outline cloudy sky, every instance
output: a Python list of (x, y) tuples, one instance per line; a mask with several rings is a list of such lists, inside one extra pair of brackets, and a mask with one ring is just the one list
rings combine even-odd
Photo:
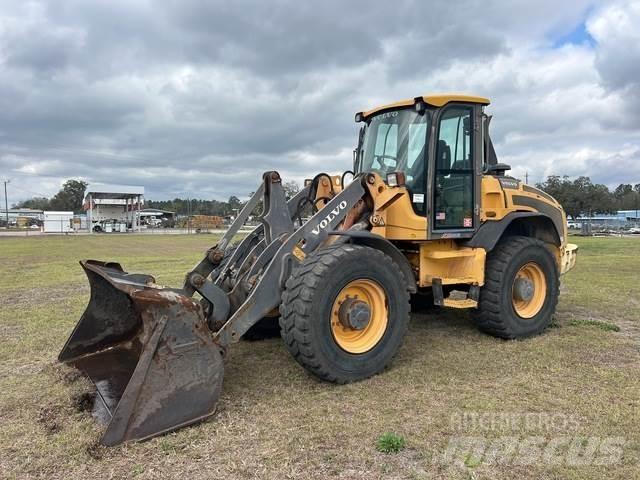
[(0, 178), (10, 178), (10, 201), (55, 193), (65, 178), (81, 178), (91, 182), (145, 185), (148, 198), (195, 197), (225, 199), (233, 194), (243, 197), (255, 187), (263, 170), (278, 169), (285, 177), (300, 180), (319, 171), (338, 172), (350, 167), (356, 132), (352, 114), (376, 105), (431, 92), (451, 91), (475, 93), (490, 97), (494, 143), (500, 159), (513, 166), (513, 175), (540, 182), (548, 174), (589, 175), (593, 181), (610, 185), (640, 181), (640, 1), (537, 0), (415, 1), (297, 1), (126, 0), (0, 1)]

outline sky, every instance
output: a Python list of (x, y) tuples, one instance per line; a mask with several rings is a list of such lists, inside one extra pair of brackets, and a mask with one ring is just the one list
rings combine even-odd
[(232, 194), (244, 198), (258, 186), (263, 170), (278, 170), (285, 179), (300, 181), (322, 171), (336, 173), (350, 168), (357, 131), (353, 113), (381, 104), (432, 92), (462, 92), (491, 98), (492, 136), (500, 162), (511, 164), (513, 175), (536, 183), (553, 174), (582, 175), (611, 186), (640, 182), (640, 1), (530, 0), (347, 2), (169, 0), (64, 0), (28, 1), (0, 0), (0, 180), (9, 179), (9, 203), (37, 195), (52, 196), (65, 179), (75, 178), (94, 183), (142, 185), (151, 199), (182, 197), (226, 199)]

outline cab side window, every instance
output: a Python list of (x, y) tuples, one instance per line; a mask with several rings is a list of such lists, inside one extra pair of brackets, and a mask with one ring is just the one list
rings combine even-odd
[(433, 217), (434, 229), (456, 229), (473, 228), (474, 184), (472, 125), (472, 109), (468, 107), (449, 107), (440, 118), (438, 139), (436, 147), (434, 203)]

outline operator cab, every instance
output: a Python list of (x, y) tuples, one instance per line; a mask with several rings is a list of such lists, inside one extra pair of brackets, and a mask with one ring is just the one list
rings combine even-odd
[(354, 173), (373, 172), (386, 179), (390, 173), (400, 172), (411, 198), (413, 209), (417, 215), (428, 217), (428, 224), (435, 237), (440, 233), (450, 235), (456, 231), (462, 237), (472, 234), (479, 224), (480, 183), (483, 172), (498, 165), (487, 131), (490, 117), (484, 114), (483, 108), (490, 103), (487, 98), (465, 95), (428, 95), (399, 102), (356, 114), (356, 121), (364, 123), (360, 131), (358, 146), (354, 153)]

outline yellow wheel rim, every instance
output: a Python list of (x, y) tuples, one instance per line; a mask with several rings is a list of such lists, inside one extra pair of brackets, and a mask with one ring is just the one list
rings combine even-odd
[[(377, 282), (367, 279), (359, 279), (348, 283), (338, 294), (332, 305), (331, 328), (334, 339), (341, 348), (349, 353), (356, 354), (364, 353), (375, 347), (384, 335), (388, 324), (388, 306), (385, 292)], [(369, 321), (364, 328), (358, 329), (347, 327), (340, 320), (340, 308), (346, 300), (357, 300), (365, 303), (370, 311)]]
[[(512, 299), (514, 310), (521, 318), (530, 319), (539, 313), (545, 303), (547, 286), (545, 274), (539, 265), (535, 263), (527, 263), (517, 272), (512, 289)], [(522, 293), (518, 291), (517, 281), (523, 282), (528, 290), (532, 287), (533, 291), (527, 291), (528, 294), (523, 297)]]

